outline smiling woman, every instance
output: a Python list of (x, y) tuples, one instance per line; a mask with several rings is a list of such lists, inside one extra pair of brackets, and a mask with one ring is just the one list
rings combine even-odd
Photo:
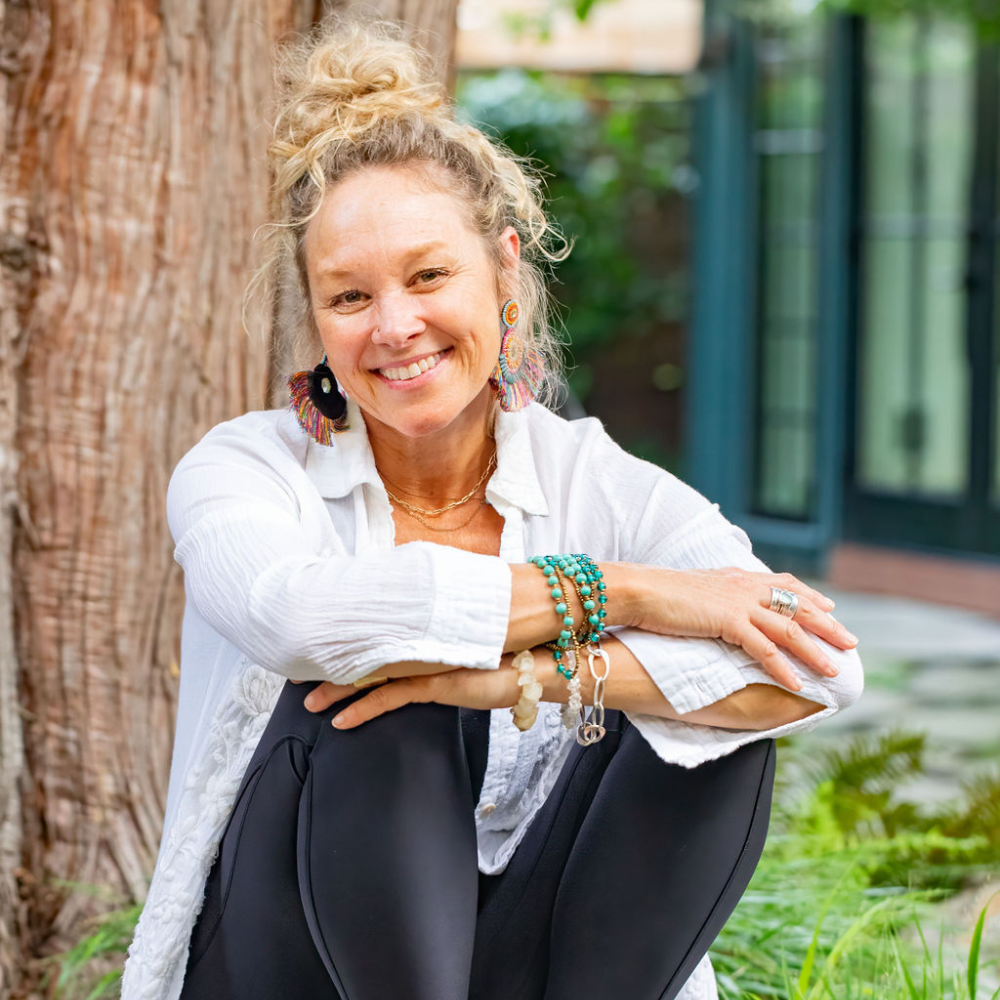
[(271, 150), (275, 174), (270, 254), (253, 287), (298, 303), (284, 334), (318, 365), (290, 375), (291, 408), (249, 413), (211, 429), (180, 461), (168, 485), (167, 512), (186, 586), (180, 700), (161, 854), (123, 976), (123, 1000), (214, 1000), (312, 996), (343, 1000), (568, 1000), (579, 995), (704, 1000), (717, 996), (706, 952), (748, 883), (766, 836), (776, 737), (810, 727), (857, 699), (863, 682), (854, 639), (829, 613), (833, 602), (788, 574), (774, 574), (752, 554), (748, 540), (710, 501), (665, 471), (624, 453), (593, 418), (567, 422), (545, 407), (556, 367), (538, 259), (559, 257), (533, 178), (504, 147), (456, 120), (443, 92), (427, 77), (422, 54), (385, 23), (328, 19), (281, 61), (283, 88)]

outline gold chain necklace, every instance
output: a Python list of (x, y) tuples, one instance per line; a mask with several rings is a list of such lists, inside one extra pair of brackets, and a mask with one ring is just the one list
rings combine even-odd
[(497, 461), (495, 452), (491, 457), (484, 472), (470, 492), (460, 499), (439, 508), (431, 510), (425, 509), (401, 499), (394, 494), (386, 486), (386, 492), (389, 498), (397, 505), (418, 519), (438, 516), (450, 510), (465, 504), (473, 498), (491, 471)]
[(474, 507), (469, 517), (460, 524), (452, 527), (446, 527), (433, 524), (422, 516), (411, 511), (405, 511), (408, 515), (416, 520), (423, 525), (429, 530), (436, 532), (456, 532), (461, 530), (468, 526), (479, 513), (483, 506), (487, 506), (487, 502), (484, 497), (480, 504)]

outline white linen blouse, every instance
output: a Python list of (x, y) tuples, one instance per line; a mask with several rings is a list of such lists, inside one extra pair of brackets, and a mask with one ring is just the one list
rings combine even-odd
[[(510, 565), (549, 552), (585, 551), (595, 560), (620, 560), (686, 569), (731, 566), (766, 572), (743, 531), (728, 521), (705, 497), (669, 473), (622, 451), (594, 417), (568, 422), (537, 403), (496, 418), (497, 465), (485, 493), (504, 521), (498, 558), (422, 541), (395, 546), (392, 513), (356, 403), (348, 401), (349, 428), (324, 447), (306, 435), (289, 409), (255, 411), (217, 425), (185, 454), (170, 477), (166, 513), (185, 581), (179, 702), (164, 825), (157, 862), (124, 969), (123, 1000), (178, 1000), (191, 934), (202, 904), (206, 881), (240, 782), (286, 678), (351, 682), (390, 662), (413, 660), (494, 670), (504, 649), (511, 587)], [(486, 774), (475, 814), (481, 872), (502, 872), (555, 782), (574, 737), (560, 722), (559, 706), (542, 703), (536, 725), (521, 734), (506, 708), (492, 711)], [(835, 678), (821, 677), (791, 655), (805, 697), (827, 706), (805, 719), (766, 731), (735, 731), (632, 713), (627, 716), (663, 761), (693, 768), (754, 740), (807, 730), (858, 698), (864, 685), (859, 657), (812, 637), (841, 670)], [(631, 649), (677, 712), (692, 712), (752, 683), (777, 683), (741, 649), (719, 640), (662, 636), (621, 627), (614, 634)], [(715, 979), (707, 954), (679, 994), (679, 1000), (717, 1000)]]

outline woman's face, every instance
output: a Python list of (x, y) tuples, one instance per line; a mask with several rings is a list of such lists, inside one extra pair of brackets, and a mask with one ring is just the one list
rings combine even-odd
[[(445, 428), (474, 404), (488, 399), (487, 380), (497, 362), (501, 333), (496, 274), (483, 238), (468, 225), (468, 209), (460, 197), (447, 192), (447, 178), (439, 169), (410, 165), (359, 169), (328, 190), (305, 235), (305, 253), (313, 313), (329, 363), (341, 386), (368, 416), (407, 436), (421, 437)], [(501, 248), (515, 264), (519, 250), (516, 231), (509, 227), (501, 237)]]

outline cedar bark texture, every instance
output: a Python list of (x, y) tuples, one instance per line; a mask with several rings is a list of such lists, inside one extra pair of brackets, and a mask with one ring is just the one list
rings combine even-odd
[[(272, 390), (282, 345), (248, 338), (241, 321), (242, 292), (252, 272), (252, 233), (266, 218), (265, 110), (271, 87), (270, 59), (274, 43), (308, 27), (328, 9), (314, 0), (0, 0), (0, 122), (5, 148), (0, 170), (0, 998), (39, 996), (40, 958), (66, 947), (94, 912), (145, 896), (161, 831), (175, 715), (183, 586), (163, 512), (167, 479), (180, 456), (210, 427), (241, 412), (286, 401)], [(386, 0), (367, 5), (426, 30), (444, 73), (453, 50), (456, 0)], [(63, 880), (101, 888), (98, 896), (65, 886)]]

